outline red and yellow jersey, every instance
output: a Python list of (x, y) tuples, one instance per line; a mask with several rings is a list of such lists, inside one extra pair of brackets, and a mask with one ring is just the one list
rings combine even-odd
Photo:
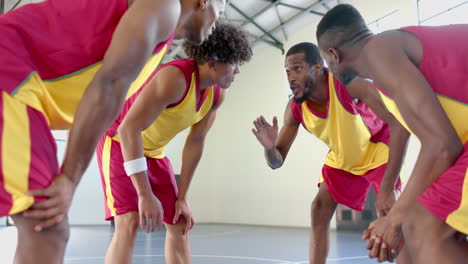
[[(128, 0), (102, 0), (98, 1), (86, 0), (47, 0), (40, 3), (26, 5), (0, 16), (0, 64), (4, 66), (0, 73), (1, 89), (23, 103), (30, 106), (43, 113), (52, 129), (68, 129), (71, 123), (78, 104), (86, 88), (102, 64), (103, 59), (118, 23), (128, 8)], [(152, 56), (141, 73), (139, 79), (146, 79), (159, 64), (172, 42), (172, 36), (168, 41), (160, 44), (154, 49)]]
[[(423, 47), (423, 58), (419, 65), (419, 69), (431, 86), (450, 121), (454, 127), (462, 143), (468, 143), (468, 80), (467, 76), (468, 72), (468, 52), (465, 47), (468, 47), (468, 25), (451, 25), (435, 27), (415, 26), (402, 28), (402, 30), (408, 31), (414, 35), (420, 40)], [(388, 110), (404, 125), (406, 129), (410, 130), (394, 102), (391, 97), (376, 86), (379, 90), (382, 99)]]
[[(194, 60), (186, 59), (179, 59), (163, 65), (154, 71), (150, 77), (144, 83), (135, 94), (130, 97), (125, 103), (122, 112), (106, 134), (110, 136), (116, 141), (120, 141), (117, 132), (118, 127), (123, 120), (141, 91), (160, 69), (170, 66), (174, 66), (180, 69), (184, 73), (186, 81), (186, 92), (182, 99), (178, 102), (167, 107), (149, 127), (142, 132), (142, 141), (144, 149), (144, 156), (152, 158), (163, 158), (168, 143), (180, 132), (202, 120), (213, 107), (217, 104), (221, 88), (217, 85), (201, 90), (199, 82), (198, 67)], [(132, 85), (131, 89), (136, 89)]]
[(326, 165), (349, 172), (355, 175), (363, 175), (369, 171), (387, 163), (389, 151), (388, 145), (390, 132), (388, 125), (376, 117), (374, 113), (362, 102), (356, 103), (348, 93), (346, 87), (339, 82), (330, 72), (326, 72), (329, 90), (328, 110), (326, 114), (321, 114), (316, 112), (305, 102), (299, 105), (292, 101), (291, 105), (293, 114), (296, 120), (301, 123), (308, 132), (315, 135), (325, 143), (330, 149), (325, 162)]

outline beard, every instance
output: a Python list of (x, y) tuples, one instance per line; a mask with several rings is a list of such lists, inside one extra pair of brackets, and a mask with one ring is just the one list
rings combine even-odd
[(307, 100), (308, 98), (307, 94), (305, 93), (300, 97), (298, 98), (294, 96), (294, 100), (296, 104), (301, 104)]
[(303, 85), (304, 89), (302, 91), (302, 96), (300, 97), (295, 97), (294, 95), (294, 99), (297, 104), (301, 104), (307, 100), (308, 98), (309, 100), (309, 96), (311, 89), (316, 86), (315, 80), (313, 77), (309, 76), (306, 80), (304, 86)]

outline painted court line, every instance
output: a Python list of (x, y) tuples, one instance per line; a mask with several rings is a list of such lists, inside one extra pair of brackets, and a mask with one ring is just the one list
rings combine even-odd
[[(327, 261), (339, 261), (346, 260), (363, 259), (367, 259), (370, 257), (366, 256), (354, 256), (356, 257), (352, 257), (334, 258), (328, 258)], [(279, 263), (282, 264), (305, 264), (309, 263), (308, 259), (307, 261), (294, 262), (284, 263)]]
[[(230, 256), (210, 255), (192, 255), (193, 258), (211, 258), (232, 259), (254, 260), (272, 262), (280, 264), (294, 264), (294, 262), (289, 262), (291, 261), (273, 259), (261, 258), (250, 257), (242, 256)], [(104, 259), (104, 255), (100, 257), (89, 257), (69, 258), (65, 258), (66, 261), (70, 261), (89, 260), (93, 260)], [(165, 256), (161, 254), (159, 255), (149, 254), (147, 255), (135, 255), (132, 257), (163, 257)]]

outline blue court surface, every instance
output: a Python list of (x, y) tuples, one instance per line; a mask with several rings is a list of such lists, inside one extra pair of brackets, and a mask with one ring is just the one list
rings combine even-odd
[[(197, 264), (308, 264), (309, 229), (300, 228), (267, 227), (236, 225), (200, 224), (195, 226), (191, 233), (192, 263)], [(104, 256), (108, 245), (111, 239), (113, 230), (111, 226), (73, 226), (71, 230), (71, 237), (67, 248), (65, 264), (104, 264)], [(332, 231), (329, 257), (327, 263), (334, 264), (360, 264), (377, 263), (376, 261), (368, 258), (359, 232)], [(164, 231), (157, 233), (148, 234), (140, 233), (137, 240), (133, 262), (135, 264), (164, 264)], [(16, 229), (12, 227), (0, 227), (0, 263), (12, 263), (12, 257), (16, 244)]]

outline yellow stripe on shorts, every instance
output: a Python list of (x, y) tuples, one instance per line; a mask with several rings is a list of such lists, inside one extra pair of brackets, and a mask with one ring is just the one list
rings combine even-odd
[(447, 216), (446, 223), (458, 231), (459, 231), (465, 234), (468, 234), (468, 168), (467, 168), (463, 185), (462, 194), (462, 200), (458, 209)]
[(112, 192), (110, 180), (110, 159), (112, 140), (111, 138), (106, 136), (106, 137), (103, 148), (102, 155), (102, 169), (103, 171), (106, 188), (106, 192), (107, 202), (106, 201), (107, 206), (111, 212), (111, 215), (114, 216), (116, 215), (116, 210), (114, 206), (114, 198), (112, 194)]
[(25, 194), (28, 190), (31, 155), (31, 145), (29, 119), (27, 111), (27, 106), (9, 96), (6, 92), (2, 92), (3, 108), (3, 117), (4, 121), (3, 125), (2, 146), (2, 171), (4, 179), (5, 190), (12, 195), (13, 201), (13, 205), (9, 212), (10, 215), (16, 214), (26, 210), (34, 203), (34, 198)]

